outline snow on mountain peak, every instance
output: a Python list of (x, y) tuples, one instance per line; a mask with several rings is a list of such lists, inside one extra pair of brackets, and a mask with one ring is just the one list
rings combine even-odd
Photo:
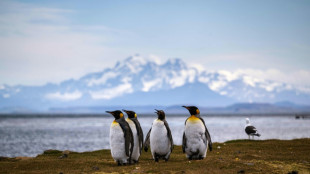
[(138, 55), (131, 56), (124, 60), (123, 62), (119, 63), (116, 64), (115, 68), (122, 71), (123, 68), (125, 71), (129, 70), (129, 72), (135, 74), (140, 72), (146, 64), (151, 63), (155, 63), (151, 61), (150, 61), (143, 57), (137, 54)]
[[(257, 77), (240, 70), (234, 71), (208, 71), (200, 69), (194, 66), (188, 66), (183, 60), (178, 58), (170, 59), (160, 64), (152, 59), (146, 58), (139, 55), (135, 55), (115, 64), (114, 68), (107, 68), (100, 72), (90, 73), (77, 80), (67, 80), (59, 84), (49, 84), (38, 87), (10, 86), (4, 85), (0, 86), (0, 106), (5, 107), (11, 104), (20, 104), (21, 106), (26, 103), (25, 100), (37, 101), (33, 107), (40, 106), (39, 102), (46, 102), (54, 106), (58, 106), (64, 103), (73, 103), (76, 105), (93, 104), (100, 105), (104, 103), (110, 104), (116, 101), (128, 101), (127, 96), (133, 100), (132, 102), (140, 103), (135, 97), (139, 97), (143, 96), (141, 100), (149, 102), (144, 104), (150, 104), (153, 102), (152, 97), (156, 98), (158, 93), (164, 96), (172, 94), (172, 101), (176, 95), (187, 101), (188, 95), (200, 93), (204, 97), (199, 100), (204, 102), (210, 100), (215, 105), (213, 98), (219, 99), (217, 104), (223, 105), (223, 102), (237, 101), (244, 102), (248, 101), (263, 102), (273, 102), (287, 100), (295, 102), (305, 103), (310, 101), (310, 88), (305, 87), (302, 89), (290, 84), (279, 81), (272, 81)], [(185, 101), (173, 101), (181, 103)], [(162, 101), (164, 105), (166, 101)]]

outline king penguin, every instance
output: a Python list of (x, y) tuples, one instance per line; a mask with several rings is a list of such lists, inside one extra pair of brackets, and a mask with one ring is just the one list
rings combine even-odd
[(212, 144), (211, 137), (205, 124), (204, 120), (200, 117), (200, 113), (199, 109), (195, 106), (181, 106), (187, 109), (191, 115), (185, 122), (185, 129), (183, 135), (182, 147), (183, 153), (186, 153), (186, 157), (190, 160), (201, 160), (205, 158), (207, 153), (208, 146), (209, 146), (209, 150), (212, 151)]
[(172, 136), (171, 131), (167, 122), (165, 119), (165, 115), (164, 111), (155, 109), (158, 116), (158, 119), (153, 120), (152, 126), (147, 135), (145, 141), (144, 146), (144, 150), (147, 151), (150, 145), (152, 156), (156, 163), (159, 159), (163, 159), (167, 162), (173, 149), (173, 140)]
[(111, 152), (112, 158), (116, 161), (118, 165), (126, 165), (126, 164), (131, 162), (131, 158), (134, 146), (133, 135), (132, 131), (129, 125), (124, 118), (124, 117), (123, 113), (119, 110), (115, 110), (117, 111), (105, 111), (108, 113), (112, 114), (115, 118), (115, 119), (112, 123), (110, 129), (110, 142)]
[(128, 123), (132, 131), (133, 135), (134, 142), (134, 146), (132, 156), (132, 160), (135, 164), (136, 163), (139, 161), (140, 154), (141, 156), (141, 152), (143, 145), (143, 132), (139, 122), (137, 118), (137, 114), (133, 111), (125, 110), (123, 108), (123, 110), (128, 116), (128, 118), (126, 120)]

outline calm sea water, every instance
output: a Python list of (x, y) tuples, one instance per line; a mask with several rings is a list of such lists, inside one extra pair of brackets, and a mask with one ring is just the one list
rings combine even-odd
[[(97, 150), (102, 149), (109, 149), (109, 127), (114, 118), (103, 116), (85, 116), (81, 117), (73, 116), (56, 116), (50, 115), (48, 116), (33, 117), (25, 116), (10, 117), (8, 116), (0, 116), (0, 156), (14, 157), (19, 156), (35, 156), (42, 153), (45, 150), (49, 149), (68, 150), (80, 152)], [(299, 120), (292, 116), (250, 116), (251, 122), (259, 131), (262, 136), (258, 139), (281, 139), (310, 138), (310, 120), (301, 119)], [(203, 116), (212, 138), (212, 142), (224, 142), (228, 140), (239, 139), (245, 139), (249, 137), (244, 133), (245, 120), (246, 116)], [(184, 126), (184, 122), (188, 116), (168, 116), (166, 118), (171, 128), (175, 144), (181, 145)], [(139, 120), (145, 136), (156, 116), (140, 116)]]

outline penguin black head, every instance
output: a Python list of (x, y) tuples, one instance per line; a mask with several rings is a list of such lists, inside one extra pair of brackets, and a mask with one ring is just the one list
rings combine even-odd
[(115, 118), (115, 120), (122, 118), (123, 118), (124, 115), (123, 114), (120, 110), (116, 110), (114, 111), (105, 111), (108, 113), (112, 114)]
[(191, 115), (199, 115), (200, 113), (199, 109), (195, 106), (181, 106), (187, 109), (189, 110), (187, 111), (189, 111)]
[(128, 118), (136, 118), (137, 116), (137, 115), (134, 111), (126, 110), (123, 109), (124, 113), (125, 111), (128, 116)]
[(156, 110), (155, 114), (156, 112), (158, 116), (158, 119), (163, 120), (165, 119), (165, 114), (163, 110), (159, 110), (155, 109)]

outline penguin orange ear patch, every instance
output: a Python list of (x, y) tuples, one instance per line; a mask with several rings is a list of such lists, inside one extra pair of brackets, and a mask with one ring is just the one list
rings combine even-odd
[(134, 117), (137, 117), (137, 114), (135, 113)]
[(122, 118), (123, 117), (123, 113), (120, 113), (120, 117)]
[(200, 112), (198, 108), (196, 111), (197, 114), (200, 114)]

